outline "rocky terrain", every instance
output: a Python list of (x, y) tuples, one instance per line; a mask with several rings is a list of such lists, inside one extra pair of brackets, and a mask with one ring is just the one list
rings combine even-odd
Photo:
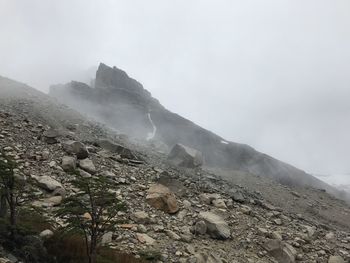
[(68, 105), (81, 113), (86, 114), (107, 125), (114, 128), (120, 133), (126, 134), (132, 138), (152, 142), (166, 153), (178, 142), (198, 150), (203, 154), (205, 166), (239, 171), (272, 178), (286, 185), (302, 186), (306, 185), (324, 189), (338, 197), (350, 198), (343, 195), (340, 191), (309, 174), (288, 164), (282, 162), (255, 150), (250, 146), (228, 141), (221, 137), (166, 109), (138, 82), (130, 77), (123, 71), (115, 67), (111, 68), (101, 63), (98, 68), (95, 79), (92, 86), (76, 81), (63, 85), (53, 85), (49, 93), (63, 103)]
[[(178, 148), (170, 158), (154, 145), (140, 144), (103, 125), (87, 119), (69, 108), (58, 103), (47, 96), (27, 86), (5, 78), (0, 78), (0, 148), (15, 159), (19, 166), (17, 172), (22, 175), (33, 179), (36, 198), (28, 206), (43, 208), (44, 214), (59, 224), (63, 223), (53, 215), (64, 199), (75, 191), (69, 183), (69, 178), (77, 176), (68, 172), (71, 168), (78, 169), (83, 177), (99, 176), (112, 178), (115, 182), (117, 199), (126, 203), (128, 211), (117, 214), (121, 222), (116, 231), (105, 235), (102, 242), (112, 248), (134, 254), (138, 257), (145, 251), (154, 251), (159, 255), (158, 262), (191, 262), (195, 263), (224, 262), (281, 262), (327, 262), (331, 263), (350, 262), (350, 208), (346, 203), (331, 196), (323, 190), (299, 186), (293, 188), (277, 183), (272, 179), (244, 172), (213, 168), (209, 170), (201, 167), (200, 159), (188, 146)], [(22, 260), (0, 248), (0, 262), (19, 262)], [(42, 231), (41, 238), (48, 238), (55, 228)], [(191, 168), (180, 167), (182, 163), (193, 164)]]

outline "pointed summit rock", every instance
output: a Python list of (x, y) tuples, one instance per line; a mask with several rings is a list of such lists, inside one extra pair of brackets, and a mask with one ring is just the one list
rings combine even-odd
[(100, 89), (105, 89), (107, 88), (124, 90), (126, 91), (135, 93), (142, 96), (150, 97), (152, 95), (147, 91), (146, 91), (140, 83), (134, 79), (129, 77), (126, 72), (116, 67), (110, 67), (102, 63), (101, 62), (96, 73), (95, 88)]

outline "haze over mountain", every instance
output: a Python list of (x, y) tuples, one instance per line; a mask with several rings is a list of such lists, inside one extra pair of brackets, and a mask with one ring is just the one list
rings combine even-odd
[(127, 73), (116, 67), (109, 67), (101, 62), (96, 73), (96, 78), (91, 81), (91, 86), (80, 82), (73, 81), (64, 85), (54, 85), (50, 87), (50, 95), (55, 97), (61, 102), (82, 113), (92, 117), (96, 120), (116, 129), (120, 133), (125, 134), (130, 138), (151, 142), (156, 145), (163, 144), (158, 149), (166, 153), (178, 143), (192, 147), (202, 153), (204, 158), (204, 163), (207, 167), (221, 170), (246, 172), (250, 174), (271, 178), (286, 185), (293, 186), (311, 186), (316, 188), (325, 189), (338, 197), (342, 195), (333, 188), (305, 172), (273, 158), (265, 154), (257, 152), (250, 146), (229, 141), (166, 109), (136, 80), (129, 77)]
[(111, 65), (115, 64), (129, 72), (169, 109), (230, 140), (248, 144), (259, 150), (314, 174), (341, 174), (343, 183), (349, 182), (349, 171), (348, 150), (350, 146), (348, 117), (349, 113), (350, 80), (347, 70), (350, 66), (350, 34), (349, 1), (244, 1), (170, 1), (108, 1), (103, 4), (91, 1), (61, 1), (57, 2), (2, 0), (0, 4), (0, 28), (1, 32), (0, 51), (0, 74), (22, 81), (47, 92), (50, 84), (75, 80), (88, 82), (92, 71), (82, 74), (83, 70), (102, 61)]
[[(297, 180), (304, 178), (308, 182), (319, 182), (308, 175), (293, 167), (256, 151), (249, 146), (226, 141), (220, 137), (167, 110), (145, 90), (139, 82), (130, 78), (124, 71), (101, 64), (98, 69), (94, 87), (75, 81), (54, 87), (52, 95), (69, 95), (73, 107), (86, 106), (90, 108), (89, 114), (95, 113), (111, 121), (109, 125), (130, 131), (130, 136), (125, 136), (84, 116), (88, 110), (81, 114), (45, 94), (19, 82), (0, 76), (0, 143), (1, 157), (13, 158), (17, 164), (16, 175), (34, 194), (18, 208), (20, 230), (11, 235), (11, 230), (0, 232), (0, 261), (11, 263), (23, 262), (34, 263), (46, 263), (87, 262), (86, 258), (91, 252), (82, 248), (84, 237), (75, 232), (68, 231), (69, 215), (60, 216), (61, 208), (69, 209), (73, 197), (79, 202), (92, 202), (91, 210), (105, 204), (102, 199), (92, 196), (91, 190), (99, 186), (98, 196), (108, 193), (112, 204), (121, 204), (116, 200), (121, 200), (126, 205), (124, 211), (117, 211), (116, 221), (107, 232), (103, 223), (102, 233), (98, 239), (98, 247), (109, 253), (97, 251), (98, 259), (90, 262), (108, 261), (144, 263), (148, 262), (219, 263), (228, 262), (243, 263), (250, 262), (273, 263), (317, 262), (340, 263), (350, 262), (349, 204), (320, 189), (292, 184), (282, 185), (262, 173), (287, 176)], [(173, 156), (182, 162), (175, 163), (155, 145), (160, 139), (168, 143), (174, 140), (201, 147), (206, 158), (207, 166), (183, 166), (191, 163), (192, 149), (178, 145), (187, 152), (173, 152)], [(72, 208), (76, 213), (72, 223), (92, 221), (90, 214), (99, 215), (101, 210), (90, 211), (87, 205)], [(79, 185), (71, 184), (75, 180), (87, 182), (94, 187), (86, 190)], [(7, 229), (8, 225), (6, 214), (2, 214), (1, 229)], [(132, 135), (143, 137), (136, 141), (127, 139)], [(101, 221), (111, 218), (109, 209)], [(208, 171), (208, 164), (220, 166)], [(102, 186), (95, 185), (96, 180), (106, 183)], [(231, 167), (225, 174), (221, 166)], [(1, 210), (7, 212), (6, 206), (2, 201)], [(227, 156), (232, 162), (223, 162)], [(259, 177), (248, 172), (260, 173)], [(2, 171), (0, 177), (7, 174)]]
[(350, 0), (246, 0), (175, 0), (73, 0), (47, 1), (0, 0), (0, 263), (238, 263), (350, 263), (350, 73)]

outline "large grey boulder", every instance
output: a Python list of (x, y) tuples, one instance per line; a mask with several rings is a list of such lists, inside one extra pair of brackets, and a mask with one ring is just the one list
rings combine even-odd
[(62, 143), (63, 148), (67, 153), (77, 155), (75, 156), (79, 159), (84, 159), (88, 157), (89, 155), (88, 151), (86, 147), (83, 143), (77, 141), (69, 140)]
[(219, 239), (228, 239), (231, 235), (229, 227), (222, 217), (211, 212), (200, 212), (199, 217), (201, 219), (206, 223), (207, 228), (207, 232), (212, 238)]
[(57, 139), (57, 138), (59, 135), (59, 134), (58, 130), (54, 129), (50, 128), (52, 129), (49, 129), (45, 131), (44, 130), (43, 137), (45, 142), (49, 144), (54, 144), (58, 142)]
[(195, 168), (201, 166), (203, 163), (203, 158), (202, 153), (195, 149), (185, 146), (181, 144), (176, 144), (172, 149), (169, 154), (168, 156), (168, 160), (175, 165), (190, 168)]
[(105, 139), (103, 139), (96, 142), (96, 144), (100, 147), (113, 153), (115, 153), (119, 154), (122, 158), (133, 159), (137, 159), (137, 158), (131, 150), (121, 145), (114, 143), (109, 140)]
[(62, 162), (61, 166), (63, 170), (67, 172), (74, 171), (76, 168), (76, 159), (73, 157), (69, 156), (65, 156), (62, 158)]
[(91, 174), (95, 174), (96, 172), (96, 168), (94, 164), (91, 160), (86, 158), (87, 159), (80, 160), (79, 163), (79, 167), (83, 170)]
[(330, 259), (329, 257), (328, 263), (345, 263), (344, 259), (342, 257), (338, 256), (330, 256)]
[(44, 189), (49, 191), (53, 191), (57, 189), (58, 188), (63, 188), (62, 184), (49, 176), (43, 175), (45, 176), (35, 177), (34, 178), (37, 182), (39, 186), (40, 187)]
[(262, 245), (264, 249), (280, 263), (294, 263), (295, 261), (295, 257), (297, 253), (295, 249), (290, 245), (277, 239), (273, 239), (275, 240), (270, 240), (266, 242)]

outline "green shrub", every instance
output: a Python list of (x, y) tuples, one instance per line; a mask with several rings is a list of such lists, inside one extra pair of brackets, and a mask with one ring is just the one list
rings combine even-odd
[(140, 255), (142, 259), (149, 261), (154, 261), (161, 260), (161, 253), (159, 251), (153, 250), (145, 250), (141, 252), (140, 251)]
[(41, 231), (45, 229), (51, 228), (49, 221), (38, 212), (34, 210), (25, 209), (21, 209), (18, 215), (17, 226), (15, 227), (10, 224), (8, 218), (0, 219), (0, 244), (17, 257), (22, 259), (26, 262), (37, 263), (51, 263), (46, 250), (42, 241), (38, 236)]
[[(50, 256), (56, 260), (55, 263), (86, 263), (88, 260), (85, 249), (86, 248), (84, 241), (83, 236), (76, 234), (68, 234), (64, 232), (56, 232), (53, 237), (44, 242)], [(113, 249), (106, 247), (99, 247), (97, 250), (97, 263), (145, 263), (146, 261), (142, 259), (136, 259), (133, 255), (117, 251)]]
[(21, 230), (26, 231), (31, 234), (38, 234), (44, 230), (53, 228), (52, 224), (53, 224), (48, 218), (44, 217), (42, 212), (38, 209), (24, 209), (24, 208), (19, 210), (19, 213), (17, 218), (18, 222), (17, 221), (18, 228), (23, 229)]

